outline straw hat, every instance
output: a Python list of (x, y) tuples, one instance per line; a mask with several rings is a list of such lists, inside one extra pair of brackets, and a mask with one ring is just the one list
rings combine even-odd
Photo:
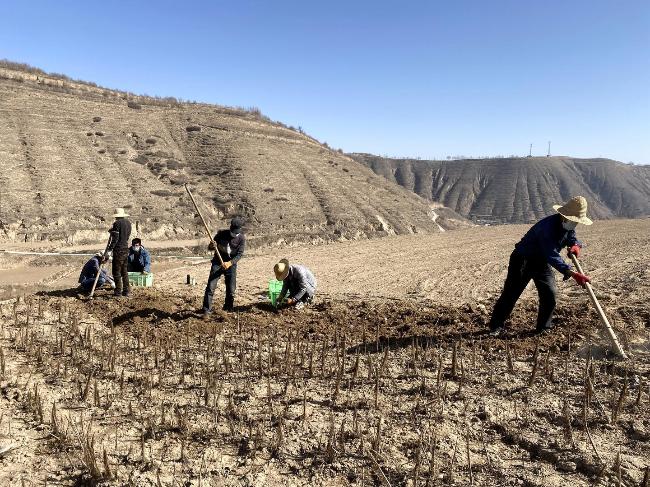
[(274, 272), (277, 280), (282, 281), (287, 278), (289, 271), (289, 261), (286, 259), (281, 259), (274, 267)]
[(115, 212), (113, 216), (113, 217), (118, 218), (123, 217), (127, 217), (130, 215), (125, 212), (124, 208), (116, 208)]
[(586, 216), (588, 204), (586, 199), (582, 196), (576, 196), (563, 205), (554, 205), (553, 208), (555, 210), (567, 219), (571, 221), (586, 225), (590, 225), (594, 222)]

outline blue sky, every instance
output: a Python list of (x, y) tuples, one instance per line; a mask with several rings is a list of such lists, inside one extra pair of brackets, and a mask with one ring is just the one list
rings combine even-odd
[(535, 154), (545, 154), (548, 139), (552, 141), (552, 153), (582, 157), (603, 156), (629, 162), (650, 163), (650, 3), (646, 0), (607, 1), (591, 0), (533, 2), (525, 0), (369, 1), (216, 1), (96, 2), (3, 0), (0, 4), (0, 56), (121, 90), (238, 106), (256, 106), (273, 119), (299, 127), (336, 148), (387, 155), (431, 157), (527, 154), (531, 142)]

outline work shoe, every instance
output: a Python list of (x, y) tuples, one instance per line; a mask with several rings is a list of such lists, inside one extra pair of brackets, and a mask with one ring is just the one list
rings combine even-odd
[(128, 291), (124, 291), (123, 293), (122, 291), (122, 296), (124, 297), (128, 297), (130, 296), (130, 292)]
[(543, 326), (539, 326), (536, 328), (536, 332), (537, 334), (541, 334), (552, 331), (555, 327), (552, 323), (551, 325)]
[(121, 297), (122, 295), (122, 294), (121, 290), (115, 289), (113, 295), (116, 297)]
[(204, 309), (201, 309), (199, 312), (201, 319), (205, 320), (209, 320), (211, 316), (212, 312)]
[(491, 329), (488, 336), (496, 338), (503, 336), (505, 333), (505, 328), (503, 327), (496, 327), (498, 328)]

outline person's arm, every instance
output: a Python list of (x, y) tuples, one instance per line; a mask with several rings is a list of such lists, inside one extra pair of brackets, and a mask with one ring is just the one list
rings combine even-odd
[(580, 242), (577, 238), (574, 230), (572, 230), (568, 233), (567, 240), (567, 247), (568, 251), (567, 252), (569, 256), (574, 255), (578, 257), (583, 246), (582, 242)]
[(144, 271), (148, 273), (151, 272), (150, 265), (151, 267), (151, 261), (149, 252), (143, 247), (141, 247), (141, 251), (143, 256), (144, 264)]
[(566, 277), (568, 274), (570, 278), (571, 267), (564, 261), (556, 248), (556, 243), (553, 238), (551, 229), (547, 227), (548, 228), (540, 228), (536, 233), (540, 249), (546, 260), (549, 264)]
[(297, 292), (290, 298), (295, 301), (299, 301), (303, 297), (307, 291), (308, 281), (307, 277), (305, 273), (302, 269), (298, 267), (299, 268), (293, 268), (297, 275), (297, 279), (299, 288)]
[(99, 272), (101, 267), (100, 258), (96, 257), (94, 259), (93, 257), (92, 268), (92, 278), (96, 277), (98, 272)]
[(277, 303), (282, 303), (289, 289), (288, 277), (283, 282), (283, 286), (280, 294), (278, 298)]
[(232, 257), (230, 261), (232, 265), (236, 265), (239, 260), (243, 257), (245, 249), (245, 242), (246, 242), (245, 238), (242, 233), (241, 239), (241, 243), (238, 248), (237, 254), (233, 257)]
[(110, 237), (109, 238), (109, 243), (107, 247), (109, 251), (115, 250), (114, 249), (117, 243), (119, 236), (119, 230), (117, 226), (117, 221), (115, 221), (112, 226), (109, 230)]

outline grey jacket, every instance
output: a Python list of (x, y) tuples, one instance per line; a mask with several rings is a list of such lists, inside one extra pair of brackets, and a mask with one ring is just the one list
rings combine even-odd
[(289, 265), (289, 273), (287, 277), (283, 282), (283, 287), (278, 301), (282, 301), (288, 292), (290, 299), (299, 300), (306, 294), (310, 296), (314, 296), (317, 286), (317, 282), (312, 272), (306, 267), (302, 265)]

